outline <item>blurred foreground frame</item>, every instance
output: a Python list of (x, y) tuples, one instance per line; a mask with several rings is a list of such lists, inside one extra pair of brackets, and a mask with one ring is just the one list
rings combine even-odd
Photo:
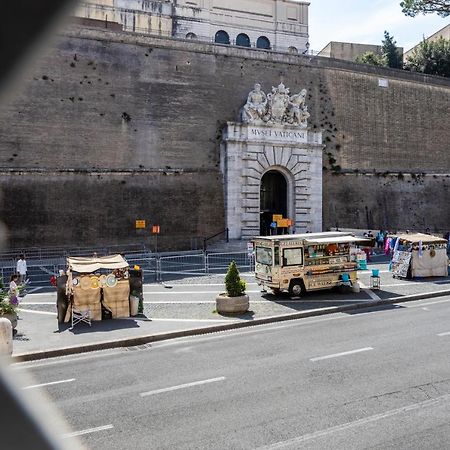
[(10, 95), (8, 86), (13, 80), (19, 84), (22, 76), (22, 71), (36, 59), (40, 49), (45, 49), (47, 40), (53, 37), (55, 31), (71, 14), (78, 2), (74, 0), (14, 0), (5, 2), (2, 6), (2, 23), (0, 29), (0, 102), (6, 95)]
[[(0, 448), (11, 450), (18, 449), (24, 450), (75, 449), (82, 448), (78, 440), (72, 439), (64, 439), (64, 435), (69, 431), (61, 415), (47, 398), (36, 389), (23, 391), (24, 385), (32, 382), (23, 370), (15, 370), (10, 367), (11, 359), (0, 354), (0, 403), (2, 413), (0, 423)], [(20, 84), (23, 72), (37, 57), (40, 49), (45, 49), (45, 41), (51, 37), (59, 22), (69, 15), (77, 2), (66, 0), (16, 0), (6, 2), (2, 6), (3, 18), (0, 30), (0, 109), (4, 98), (14, 95), (11, 83)]]

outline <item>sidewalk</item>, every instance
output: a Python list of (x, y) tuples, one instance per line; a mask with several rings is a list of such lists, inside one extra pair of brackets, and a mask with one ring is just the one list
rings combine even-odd
[(308, 294), (301, 298), (291, 298), (286, 295), (274, 296), (269, 293), (262, 293), (252, 274), (242, 274), (248, 283), (247, 291), (250, 297), (250, 311), (240, 316), (221, 316), (215, 312), (215, 295), (223, 290), (223, 275), (182, 279), (161, 284), (144, 285), (144, 314), (137, 317), (92, 322), (92, 326), (82, 323), (70, 330), (70, 324), (58, 325), (56, 315), (56, 295), (55, 291), (31, 293), (24, 298), (19, 315), (18, 332), (14, 339), (13, 357), (27, 359), (34, 359), (108, 348), (133, 346), (164, 339), (284, 320), (347, 311), (357, 308), (382, 305), (411, 299), (450, 294), (450, 279), (445, 278), (409, 281), (394, 279), (387, 269), (387, 264), (373, 263), (369, 268), (378, 268), (381, 272), (381, 290), (369, 290), (371, 270), (359, 272), (361, 292), (341, 294), (335, 291), (321, 291)]

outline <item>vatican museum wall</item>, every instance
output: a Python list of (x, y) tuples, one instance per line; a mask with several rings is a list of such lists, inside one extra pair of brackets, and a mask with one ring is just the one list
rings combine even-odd
[[(151, 238), (149, 230), (135, 230), (135, 219), (161, 226), (161, 242), (164, 249), (189, 248), (193, 238), (211, 236), (228, 226), (221, 154), (224, 130), (229, 122), (240, 122), (240, 111), (256, 82), (267, 94), (282, 81), (292, 94), (307, 89), (308, 132), (321, 134), (323, 201), (321, 226), (326, 229), (330, 227), (375, 228), (379, 227), (445, 230), (449, 221), (450, 128), (448, 122), (449, 80), (329, 59), (146, 36), (75, 26), (65, 31), (56, 44), (34, 63), (18, 89), (0, 109), (0, 215), (11, 246), (49, 245), (135, 242)], [(306, 231), (309, 220), (302, 220), (299, 231)]]

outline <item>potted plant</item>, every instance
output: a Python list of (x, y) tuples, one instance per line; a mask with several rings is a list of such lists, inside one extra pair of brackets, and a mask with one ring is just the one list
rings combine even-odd
[(12, 325), (12, 328), (15, 329), (17, 325), (17, 312), (16, 310), (18, 306), (19, 302), (17, 297), (10, 297), (8, 291), (4, 288), (0, 288), (0, 317), (4, 317), (9, 319)]
[(225, 279), (225, 284), (226, 292), (219, 294), (216, 298), (216, 308), (217, 312), (222, 314), (237, 313), (243, 313), (249, 310), (249, 297), (245, 294), (246, 286), (245, 281), (241, 279), (235, 261), (232, 261), (229, 266)]

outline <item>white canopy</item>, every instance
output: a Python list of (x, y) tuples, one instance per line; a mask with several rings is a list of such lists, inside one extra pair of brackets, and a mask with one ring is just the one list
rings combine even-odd
[(310, 244), (319, 244), (340, 243), (364, 242), (369, 242), (371, 238), (366, 238), (358, 237), (350, 235), (346, 235), (344, 236), (326, 237), (322, 237), (309, 239), (305, 239), (305, 243)]
[(125, 259), (119, 254), (115, 255), (112, 255), (100, 257), (68, 257), (67, 260), (69, 270), (81, 273), (91, 273), (101, 269), (121, 269), (129, 267), (129, 266)]

